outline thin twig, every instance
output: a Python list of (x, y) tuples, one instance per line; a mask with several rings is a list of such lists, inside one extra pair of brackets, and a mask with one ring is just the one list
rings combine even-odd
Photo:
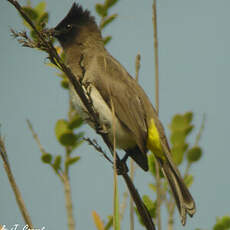
[(155, 105), (157, 113), (158, 115), (159, 113), (159, 65), (158, 48), (158, 42), (157, 25), (157, 13), (156, 4), (156, 0), (153, 0), (153, 16), (152, 21), (153, 19), (154, 36), (154, 47), (155, 65)]
[[(33, 137), (39, 148), (41, 153), (44, 154), (46, 154), (47, 153), (45, 149), (42, 145), (38, 136), (33, 127), (32, 122), (31, 124), (30, 120), (26, 119), (28, 120), (26, 120), (29, 128), (33, 136)], [(61, 169), (57, 170), (55, 170), (55, 171), (63, 183), (63, 173)]]
[[(98, 115), (94, 110), (92, 104), (89, 99), (86, 95), (83, 87), (78, 80), (74, 75), (70, 69), (66, 66), (57, 53), (56, 49), (52, 45), (51, 41), (47, 40), (47, 37), (44, 37), (44, 34), (37, 30), (33, 23), (30, 19), (24, 12), (22, 8), (19, 3), (15, 0), (6, 0), (14, 6), (25, 20), (31, 27), (38, 36), (42, 45), (46, 51), (49, 55), (50, 60), (54, 63), (64, 72), (71, 83), (73, 85), (74, 89), (80, 98), (83, 104), (86, 108), (88, 112), (91, 116), (91, 120), (93, 121), (98, 132), (102, 137), (104, 141), (108, 147), (112, 155), (114, 152), (110, 142), (107, 134), (100, 131), (100, 127), (100, 123)], [(155, 229), (152, 219), (148, 211), (140, 197), (140, 196), (131, 180), (127, 173), (122, 175), (131, 194), (139, 212), (147, 229), (150, 230)], [(118, 155), (116, 153), (117, 163), (119, 165), (123, 165)]]
[(112, 123), (113, 141), (113, 163), (114, 167), (113, 172), (114, 179), (113, 177), (114, 182), (113, 201), (113, 226), (114, 230), (116, 229), (120, 229), (120, 216), (118, 219), (116, 218), (117, 214), (117, 211), (119, 214), (119, 204), (117, 198), (118, 200), (118, 190), (117, 173), (117, 169), (116, 156), (117, 158), (116, 149), (116, 125), (115, 114), (114, 105), (111, 97), (112, 118)]
[(65, 194), (66, 205), (67, 215), (68, 229), (71, 230), (75, 230), (75, 223), (73, 213), (72, 197), (71, 194), (71, 188), (68, 175), (65, 173), (64, 173), (63, 177), (64, 181), (63, 179)]
[(201, 136), (203, 132), (205, 125), (205, 123), (206, 117), (204, 113), (203, 116), (201, 126), (198, 133), (196, 137), (195, 144), (194, 146), (198, 146), (198, 144), (201, 138)]
[(123, 195), (123, 200), (120, 207), (120, 220), (123, 220), (125, 211), (127, 206), (128, 192), (124, 192)]
[[(134, 230), (134, 206), (132, 197), (130, 197), (129, 205), (130, 215), (130, 230)], [(138, 83), (139, 80), (139, 76), (140, 66), (141, 55), (138, 53), (135, 60), (135, 79)], [(134, 175), (135, 167), (134, 160), (132, 159), (130, 159), (130, 175), (132, 182), (134, 179)]]
[(113, 161), (108, 157), (106, 153), (97, 142), (95, 139), (91, 140), (90, 138), (83, 138), (83, 140), (87, 141), (89, 145), (93, 146), (98, 152), (102, 153), (102, 154), (105, 158), (107, 160), (112, 164), (113, 164)]
[[(134, 230), (134, 206), (133, 201), (131, 196), (130, 199), (130, 203), (129, 201), (130, 205), (130, 230)], [(134, 170), (135, 170), (134, 168), (135, 164), (134, 166), (134, 161), (132, 158), (130, 161), (130, 175), (132, 182), (134, 179)]]
[(140, 65), (141, 55), (139, 54), (137, 54), (135, 62), (135, 79), (138, 83), (139, 79), (139, 75)]
[[(66, 163), (63, 175), (63, 182), (65, 195), (66, 207), (67, 217), (68, 229), (71, 230), (75, 230), (75, 226), (76, 226), (74, 217), (73, 212), (73, 205), (72, 201), (71, 188), (69, 176), (69, 172), (68, 170), (69, 168)], [(69, 93), (69, 109), (68, 116), (69, 122), (72, 120), (73, 116), (73, 106), (71, 98), (71, 96)], [(67, 146), (65, 150), (66, 150), (65, 157), (65, 162), (69, 161), (70, 155), (69, 153), (72, 151), (72, 147), (71, 146)]]
[(162, 230), (161, 229), (161, 184), (160, 173), (160, 169), (158, 161), (157, 161), (155, 157), (156, 174), (156, 190), (157, 200), (156, 204), (157, 202), (156, 211), (156, 216), (158, 229)]
[[(152, 17), (154, 32), (154, 46), (155, 66), (155, 105), (157, 114), (159, 115), (159, 68), (158, 49), (158, 43), (157, 24), (157, 17), (156, 0), (153, 0), (153, 7), (152, 5), (153, 11), (153, 19)], [(157, 199), (156, 216), (157, 220), (158, 230), (161, 230), (162, 226), (161, 225), (161, 185), (160, 172), (160, 168), (159, 164), (156, 159), (155, 161), (156, 169), (156, 187)]]
[(31, 219), (27, 210), (21, 194), (19, 189), (14, 178), (13, 174), (11, 170), (10, 164), (8, 160), (7, 153), (5, 147), (4, 142), (1, 136), (0, 137), (0, 154), (2, 158), (4, 166), (6, 172), (11, 186), (13, 191), (18, 205), (25, 222), (29, 227), (30, 229), (34, 229), (32, 223)]
[(43, 154), (47, 153), (46, 152), (39, 139), (37, 134), (34, 130), (32, 124), (28, 118), (27, 121), (26, 119), (29, 128), (33, 136), (33, 137), (37, 144), (39, 148), (41, 153)]
[(175, 203), (173, 199), (173, 197), (174, 196), (170, 195), (170, 199), (167, 204), (168, 214), (169, 214), (168, 217), (168, 230), (173, 230), (174, 219), (173, 219), (175, 208)]

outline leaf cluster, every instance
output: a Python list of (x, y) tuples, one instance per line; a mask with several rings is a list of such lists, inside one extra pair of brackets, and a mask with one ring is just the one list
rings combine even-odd
[[(117, 18), (118, 15), (117, 14), (113, 14), (109, 15), (110, 8), (114, 6), (118, 1), (119, 0), (105, 0), (104, 3), (99, 3), (95, 5), (95, 9), (97, 13), (101, 18), (100, 26), (99, 26), (102, 31), (105, 27), (106, 27)], [(107, 36), (103, 38), (104, 44), (105, 45), (106, 45), (111, 41), (112, 37), (113, 36)]]
[[(47, 11), (46, 13), (46, 3), (47, 2), (43, 1), (39, 3), (34, 7), (31, 6), (30, 2), (25, 6), (23, 7), (23, 11), (27, 14), (34, 24), (39, 31), (40, 31), (45, 28), (46, 24), (47, 24), (49, 19), (49, 15)], [(30, 30), (30, 34), (31, 36), (34, 40), (38, 40), (37, 34), (33, 31), (30, 25), (23, 19), (23, 24)]]
[[(83, 143), (83, 139), (84, 133), (82, 132), (76, 132), (83, 124), (83, 120), (80, 118), (78, 114), (75, 114), (71, 119), (70, 121), (63, 119), (61, 119), (56, 122), (55, 129), (56, 138), (61, 145), (65, 147), (66, 151), (65, 165), (64, 169), (68, 171), (70, 165), (72, 165), (79, 161), (80, 157), (78, 156), (73, 157), (71, 156), (73, 151), (77, 148)], [(61, 169), (62, 160), (62, 156), (58, 154), (55, 158), (52, 154), (48, 153), (44, 153), (41, 158), (44, 163), (51, 165), (53, 169), (57, 172)]]

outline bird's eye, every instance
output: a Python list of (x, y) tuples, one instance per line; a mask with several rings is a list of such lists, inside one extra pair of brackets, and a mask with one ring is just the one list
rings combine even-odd
[(72, 25), (70, 24), (69, 23), (66, 27), (67, 30), (71, 30), (72, 29)]

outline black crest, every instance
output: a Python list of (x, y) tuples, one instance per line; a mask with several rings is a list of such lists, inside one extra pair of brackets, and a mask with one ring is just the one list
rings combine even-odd
[(89, 23), (95, 23), (95, 18), (92, 16), (91, 16), (89, 11), (87, 10), (83, 10), (83, 8), (78, 4), (74, 3), (71, 8), (67, 15), (65, 17), (56, 27), (56, 29), (62, 28), (69, 24), (83, 25)]

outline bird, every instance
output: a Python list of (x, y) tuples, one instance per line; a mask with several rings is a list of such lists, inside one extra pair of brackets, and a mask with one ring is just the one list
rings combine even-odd
[[(114, 57), (106, 50), (100, 30), (94, 18), (89, 11), (77, 3), (73, 3), (72, 7), (67, 14), (53, 29), (53, 36), (58, 40), (64, 51), (66, 64), (71, 70), (77, 79), (85, 88), (91, 100), (93, 106), (99, 117), (100, 124), (107, 133), (109, 139), (112, 145), (115, 134), (116, 148), (124, 150), (126, 154), (124, 158), (125, 162), (129, 156), (145, 171), (148, 171), (148, 163), (147, 152), (150, 150), (154, 155), (159, 164), (161, 169), (169, 184), (179, 212), (182, 224), (185, 225), (187, 214), (191, 217), (195, 214), (196, 210), (195, 202), (184, 182), (180, 173), (172, 159), (170, 147), (167, 140), (163, 126), (158, 117), (157, 113), (143, 89), (138, 83)], [(72, 86), (70, 85), (71, 98), (77, 112), (83, 119), (87, 121), (92, 128), (96, 129), (86, 108)]]

